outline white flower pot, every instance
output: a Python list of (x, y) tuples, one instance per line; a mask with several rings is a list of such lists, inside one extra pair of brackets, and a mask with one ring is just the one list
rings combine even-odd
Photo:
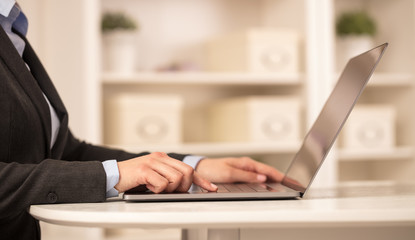
[(373, 48), (374, 46), (374, 41), (372, 36), (366, 35), (351, 35), (347, 36), (339, 37), (337, 43), (337, 68), (340, 70), (344, 68), (349, 59), (358, 55)]
[(103, 34), (104, 40), (104, 59), (105, 61), (104, 66), (105, 70), (122, 74), (126, 74), (134, 72), (136, 64), (136, 47), (135, 36), (136, 32), (134, 31), (117, 30), (106, 33)]

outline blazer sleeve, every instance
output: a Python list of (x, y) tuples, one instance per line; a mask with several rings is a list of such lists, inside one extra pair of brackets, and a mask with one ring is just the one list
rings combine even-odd
[(0, 162), (0, 182), (2, 183), (0, 187), (0, 223), (8, 219), (13, 217), (31, 205), (35, 204), (58, 203), (97, 202), (106, 200), (105, 195), (106, 175), (101, 162), (97, 161), (78, 162), (76, 161), (66, 161), (46, 159), (37, 164), (23, 164), (14, 162), (10, 163)]

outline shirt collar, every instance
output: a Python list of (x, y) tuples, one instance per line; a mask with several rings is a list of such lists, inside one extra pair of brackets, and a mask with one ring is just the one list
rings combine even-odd
[(17, 0), (1, 0), (0, 3), (0, 14), (4, 16), (4, 17), (8, 17), (9, 14), (14, 5), (15, 5), (16, 1)]

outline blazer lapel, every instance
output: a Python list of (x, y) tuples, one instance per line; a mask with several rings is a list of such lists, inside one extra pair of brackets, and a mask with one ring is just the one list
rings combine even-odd
[(59, 118), (61, 118), (68, 114), (61, 100), (56, 89), (50, 79), (46, 71), (40, 61), (27, 39), (23, 37), (26, 43), (25, 50), (23, 54), (23, 59), (29, 66), (32, 74), (38, 83), (40, 87), (47, 97), (55, 109), (57, 113)]
[[(49, 108), (43, 96), (40, 88), (36, 81), (28, 69), (25, 63), (18, 53), (13, 44), (1, 26), (0, 28), (0, 41), (1, 47), (0, 56), (4, 62), (20, 84), (33, 103), (33, 104), (38, 112), (41, 119), (45, 134), (45, 139), (47, 148), (46, 151), (50, 157), (51, 154), (50, 150), (51, 126), (51, 120)], [(14, 79), (10, 79), (12, 80), (7, 81), (14, 81)]]
[[(33, 49), (30, 44), (24, 36), (21, 36), (26, 43), (25, 50), (23, 54), (23, 59), (29, 66), (34, 77), (37, 81), (40, 87), (44, 93), (48, 98), (51, 104), (54, 108), (57, 114), (60, 121), (60, 126), (58, 135), (54, 145), (52, 149), (52, 157), (56, 159), (60, 159), (62, 155), (66, 142), (67, 135), (68, 129), (68, 115), (65, 107), (58, 93), (49, 77), (47, 73)], [(49, 121), (50, 123), (50, 116)]]

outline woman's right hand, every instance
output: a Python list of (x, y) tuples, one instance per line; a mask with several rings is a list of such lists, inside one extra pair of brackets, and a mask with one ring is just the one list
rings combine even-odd
[(187, 192), (193, 183), (209, 191), (217, 191), (217, 186), (213, 184), (196, 173), (192, 167), (180, 161), (169, 157), (167, 154), (159, 152), (155, 152), (148, 155), (143, 156), (117, 163), (120, 175), (118, 184), (115, 185), (115, 189), (119, 192), (123, 192), (141, 185), (145, 185), (150, 190), (155, 193), (168, 192)]

